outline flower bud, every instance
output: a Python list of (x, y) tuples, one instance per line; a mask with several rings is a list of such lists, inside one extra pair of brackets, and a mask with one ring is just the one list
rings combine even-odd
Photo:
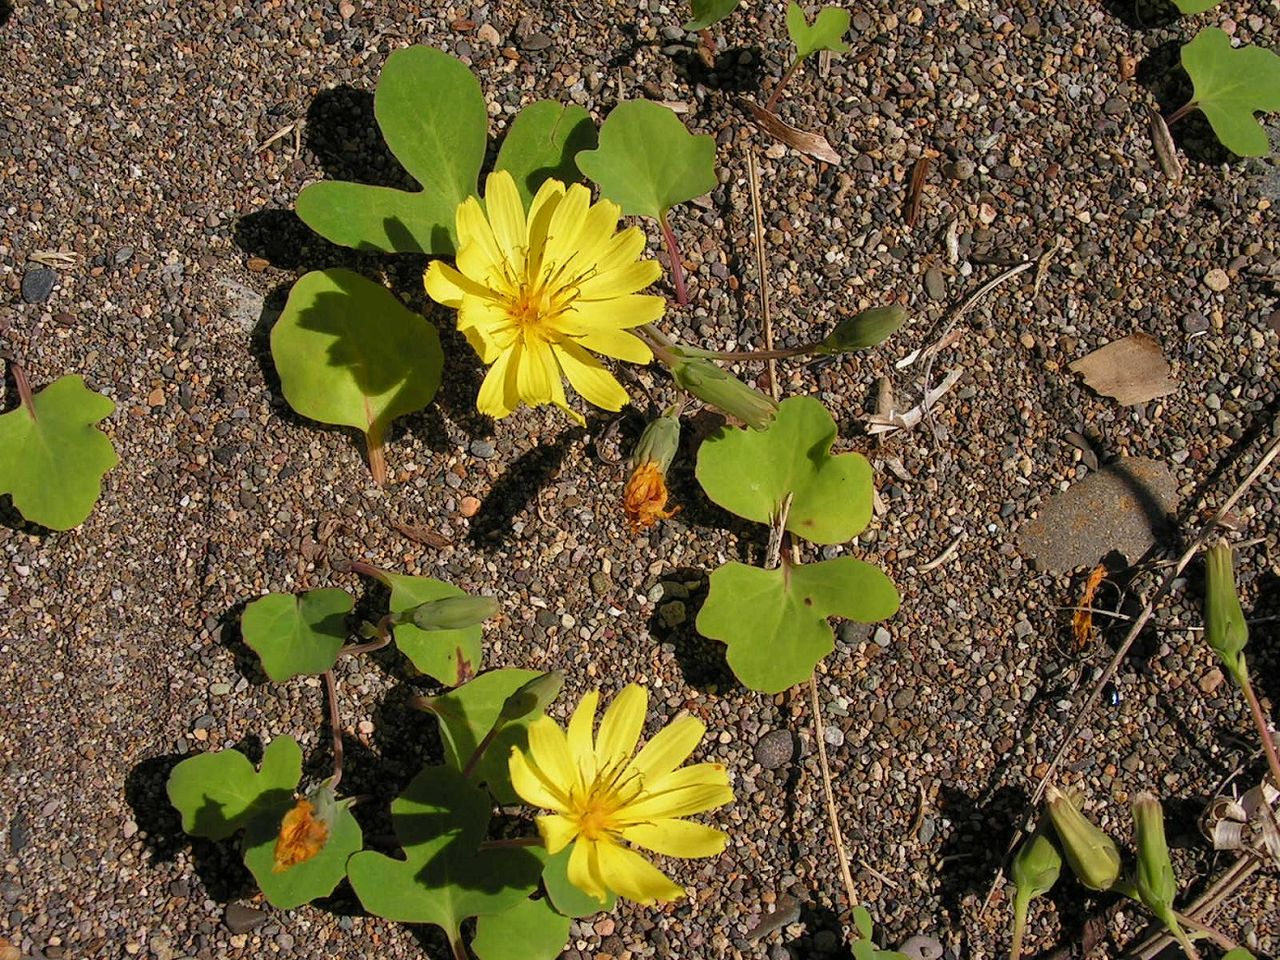
[(633, 452), (631, 463), (632, 467), (636, 468), (647, 462), (655, 463), (661, 473), (665, 475), (678, 450), (681, 430), (680, 423), (680, 405), (673, 405), (648, 424), (642, 434)]
[(839, 322), (833, 331), (815, 348), (814, 353), (831, 355), (866, 349), (880, 344), (900, 328), (907, 316), (906, 311), (897, 305), (864, 310)]
[(410, 619), (416, 627), (425, 631), (460, 629), (478, 625), (498, 613), (499, 605), (495, 598), (462, 594), (423, 603), (400, 615), (401, 620)]
[(559, 693), (563, 685), (564, 673), (558, 670), (545, 673), (528, 681), (507, 697), (499, 713), (498, 723), (503, 724), (516, 721), (538, 710), (544, 709)]
[(1206, 550), (1205, 638), (1238, 685), (1243, 686), (1247, 676), (1247, 666), (1243, 653), (1248, 637), (1248, 631), (1235, 586), (1232, 550), (1223, 540)]
[(704, 402), (740, 420), (753, 429), (763, 430), (772, 422), (778, 405), (769, 397), (742, 382), (710, 360), (677, 355), (671, 367), (672, 376), (679, 386)]
[(1120, 877), (1121, 861), (1119, 850), (1109, 836), (1085, 818), (1069, 797), (1053, 786), (1049, 786), (1045, 794), (1048, 814), (1059, 840), (1062, 853), (1078, 880), (1088, 888), (1099, 891), (1109, 890)]
[(1166, 842), (1161, 803), (1152, 793), (1144, 792), (1137, 795), (1132, 804), (1137, 850), (1136, 888), (1143, 903), (1162, 919), (1171, 911), (1177, 888)]
[(1042, 818), (1032, 835), (1024, 842), (1015, 855), (1010, 868), (1010, 874), (1015, 887), (1013, 936), (1013, 944), (1010, 956), (1015, 960), (1020, 957), (1028, 908), (1031, 900), (1048, 892), (1054, 885), (1059, 877), (1062, 861), (1061, 855), (1049, 836), (1046, 821)]

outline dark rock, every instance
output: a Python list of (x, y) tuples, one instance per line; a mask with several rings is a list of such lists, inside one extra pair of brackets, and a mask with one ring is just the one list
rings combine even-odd
[(764, 768), (770, 770), (778, 769), (789, 763), (795, 754), (795, 740), (791, 731), (779, 729), (768, 733), (757, 742), (754, 752), (754, 759)]
[(242, 934), (250, 932), (263, 924), (267, 919), (267, 914), (263, 911), (234, 902), (227, 906), (224, 917), (224, 925), (232, 934)]
[(547, 48), (551, 46), (553, 42), (551, 38), (543, 33), (535, 33), (522, 40), (520, 44), (522, 48), (527, 51), (539, 51)]
[(929, 297), (937, 302), (946, 298), (946, 286), (944, 277), (940, 269), (936, 267), (930, 267), (924, 274), (924, 286)]
[(21, 294), (23, 301), (30, 304), (43, 303), (50, 297), (56, 280), (56, 275), (53, 269), (44, 267), (27, 270), (21, 281)]
[(1209, 320), (1200, 313), (1196, 311), (1192, 311), (1184, 316), (1182, 320), (1182, 328), (1186, 333), (1190, 334), (1202, 332), (1208, 330), (1210, 326)]

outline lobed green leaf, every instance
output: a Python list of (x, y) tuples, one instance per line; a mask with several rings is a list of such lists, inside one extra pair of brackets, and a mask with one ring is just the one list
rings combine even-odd
[(242, 636), (246, 644), (257, 653), (268, 677), (279, 683), (298, 675), (320, 675), (332, 667), (347, 637), (346, 618), (354, 606), (354, 598), (342, 589), (321, 589), (298, 595), (282, 593), (268, 594), (247, 605), (241, 619)]
[[(440, 630), (424, 630), (411, 623), (395, 625), (393, 632), (396, 646), (420, 672), (450, 686), (462, 683), (479, 669), (483, 654), (482, 625), (478, 624), (464, 628)], [(391, 588), (390, 609), (392, 613), (401, 613), (427, 602), (449, 597), (465, 596), (464, 591), (451, 584), (431, 578), (388, 573), (382, 573), (379, 578)]]
[(604, 904), (569, 882), (567, 875), (567, 866), (575, 844), (571, 843), (557, 854), (548, 856), (542, 875), (542, 881), (549, 898), (557, 911), (565, 916), (573, 918), (584, 918), (612, 910), (617, 899), (613, 892), (607, 890)]
[(66, 375), (34, 394), (30, 406), (24, 405), (0, 417), (0, 494), (10, 493), (15, 508), (28, 520), (53, 530), (68, 530), (85, 521), (101, 494), (101, 479), (119, 460), (110, 441), (95, 425), (110, 415), (116, 407), (110, 399), (87, 388), (79, 375)]
[(323, 847), (313, 857), (279, 872), (275, 870), (275, 848), (284, 815), (290, 810), (289, 805), (252, 819), (248, 824), (244, 844), (244, 860), (267, 900), (278, 909), (290, 909), (329, 895), (346, 876), (348, 859), (363, 847), (363, 833), (349, 810), (349, 801), (337, 805), (329, 835)]
[(683, 29), (691, 32), (704, 29), (726, 18), (737, 8), (740, 0), (691, 0), (692, 18), (683, 25)]
[(470, 947), (480, 960), (555, 960), (566, 946), (570, 931), (570, 918), (557, 912), (547, 899), (525, 899), (501, 913), (482, 916), (477, 920), (475, 934)]
[(796, 58), (801, 61), (821, 50), (828, 50), (838, 54), (846, 53), (851, 47), (841, 39), (849, 30), (851, 19), (849, 11), (839, 6), (829, 6), (821, 9), (812, 25), (808, 23), (804, 10), (795, 0), (790, 0), (787, 11), (786, 22), (788, 33), (797, 50)]
[(173, 768), (167, 783), (168, 798), (181, 815), (183, 830), (191, 835), (216, 840), (226, 839), (257, 816), (279, 810), (281, 817), (292, 803), (293, 793), (301, 778), (302, 753), (297, 741), (287, 735), (271, 740), (264, 753), (260, 769), (256, 772), (251, 762), (239, 751), (230, 749), (195, 756), (182, 761)]
[(553, 101), (539, 101), (525, 107), (517, 114), (504, 138), (496, 159), (494, 171), (508, 171), (513, 177), (526, 209), (545, 179), (555, 179), (567, 184), (581, 180), (582, 176), (575, 162), (578, 152), (596, 148), (598, 135), (586, 109), (576, 105), (562, 105)]
[(1240, 156), (1265, 156), (1269, 149), (1268, 135), (1254, 113), (1280, 110), (1280, 56), (1262, 47), (1233, 47), (1229, 36), (1218, 27), (1206, 27), (1181, 49), (1181, 61), (1192, 81), (1194, 90), (1192, 101), (1204, 114), (1215, 134), (1225, 147)]

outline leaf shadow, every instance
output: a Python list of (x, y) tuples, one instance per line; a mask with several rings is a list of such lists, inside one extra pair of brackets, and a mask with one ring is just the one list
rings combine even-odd
[(1173, 24), (1183, 15), (1170, 0), (1103, 0), (1102, 6), (1107, 13), (1119, 20), (1131, 29), (1143, 32), (1158, 30)]
[(763, 78), (763, 52), (759, 46), (752, 45), (730, 48), (718, 51), (711, 66), (707, 65), (700, 55), (698, 49), (692, 46), (674, 51), (671, 55), (679, 76), (691, 85), (699, 85), (723, 93), (755, 93), (761, 89)]
[[(724, 643), (705, 637), (696, 630), (696, 620), (707, 593), (707, 574), (703, 571), (685, 566), (664, 571), (657, 580), (661, 583), (678, 584), (686, 596), (666, 598), (658, 604), (649, 620), (649, 633), (661, 646), (671, 645), (686, 684), (704, 692), (723, 694), (746, 691), (727, 663), (727, 649)], [(673, 614), (676, 603), (680, 604), (681, 617)], [(697, 586), (691, 588), (686, 585), (697, 582)]]
[[(1190, 78), (1182, 66), (1180, 55), (1182, 43), (1176, 40), (1170, 40), (1152, 49), (1139, 65), (1136, 76), (1137, 83), (1147, 90), (1166, 116), (1192, 100), (1193, 90)], [(1198, 111), (1193, 111), (1169, 128), (1176, 145), (1186, 157), (1199, 164), (1216, 166), (1239, 160), (1231, 152), (1221, 145), (1204, 115)]]
[(262, 667), (259, 657), (244, 641), (241, 629), (241, 619), (245, 609), (255, 597), (248, 600), (238, 601), (219, 618), (217, 628), (219, 643), (229, 651), (233, 657), (235, 670), (251, 684), (260, 687), (271, 683)]
[(584, 436), (582, 428), (575, 427), (559, 434), (550, 444), (540, 444), (521, 454), (501, 475), (483, 501), (480, 509), (472, 519), (468, 536), (473, 545), (486, 550), (498, 549), (506, 544), (512, 535), (512, 521), (534, 501), (544, 488), (554, 480), (571, 444)]
[(952, 786), (944, 785), (939, 795), (938, 815), (950, 821), (952, 825), (939, 849), (937, 861), (943, 865), (939, 872), (939, 896), (943, 907), (953, 919), (962, 918), (965, 898), (983, 890), (1001, 864), (1004, 853), (1026, 805), (1027, 795), (1022, 788), (1007, 786), (999, 788), (987, 798), (979, 800)]

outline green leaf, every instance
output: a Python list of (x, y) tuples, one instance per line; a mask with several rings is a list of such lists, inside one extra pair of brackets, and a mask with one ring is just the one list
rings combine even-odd
[(1237, 947), (1224, 954), (1222, 960), (1255, 960), (1254, 955), (1247, 949), (1243, 947)]
[(256, 816), (280, 808), (281, 813), (291, 805), (294, 790), (301, 778), (302, 751), (293, 737), (282, 736), (271, 741), (264, 753), (260, 770), (256, 772), (246, 756), (234, 749), (198, 755), (182, 761), (173, 768), (167, 783), (168, 798), (181, 815), (184, 832), (217, 841), (229, 837)]
[(1227, 33), (1215, 27), (1206, 27), (1181, 49), (1182, 65), (1192, 79), (1194, 91), (1192, 101), (1205, 115), (1217, 137), (1225, 147), (1240, 156), (1265, 156), (1270, 148), (1266, 131), (1254, 116), (1255, 112), (1280, 110), (1280, 56), (1262, 47), (1233, 48)]
[(556, 912), (546, 899), (525, 899), (502, 913), (483, 916), (478, 919), (471, 948), (480, 960), (555, 960), (566, 946), (570, 931), (570, 919)]
[(646, 99), (620, 102), (611, 112), (600, 129), (599, 149), (580, 152), (577, 157), (578, 168), (600, 188), (602, 195), (619, 204), (624, 214), (662, 220), (672, 205), (709, 193), (718, 183), (715, 171), (715, 139), (709, 135), (692, 135), (670, 108)]
[(354, 599), (342, 589), (321, 589), (298, 595), (282, 593), (272, 593), (255, 600), (245, 608), (241, 622), (242, 635), (246, 644), (257, 653), (268, 677), (274, 681), (282, 682), (300, 674), (319, 675), (332, 667), (347, 636), (346, 617), (354, 606)]
[(849, 11), (841, 7), (831, 6), (822, 8), (813, 24), (809, 25), (803, 9), (795, 0), (789, 0), (786, 21), (789, 36), (797, 49), (797, 60), (804, 60), (814, 53), (824, 49), (840, 54), (848, 52), (851, 47), (841, 39), (849, 29), (851, 20)]
[(816, 664), (834, 649), (834, 635), (826, 618), (837, 616), (861, 622), (872, 622), (892, 616), (900, 602), (894, 585), (879, 568), (851, 557), (841, 557), (813, 564), (784, 566), (770, 571), (731, 561), (711, 573), (709, 592), (695, 623), (700, 634), (727, 644), (727, 662), (740, 681), (750, 688), (765, 693), (778, 693), (810, 677)]
[(112, 413), (116, 406), (110, 399), (88, 389), (79, 375), (66, 375), (33, 395), (30, 402), (0, 417), (0, 494), (10, 493), (15, 508), (28, 520), (53, 530), (68, 530), (85, 521), (101, 494), (101, 477), (119, 461), (110, 441), (95, 425)]
[(511, 173), (527, 210), (534, 195), (545, 180), (553, 178), (567, 184), (582, 179), (574, 159), (580, 151), (595, 148), (597, 143), (596, 129), (586, 110), (578, 105), (564, 106), (556, 102), (543, 100), (526, 106), (516, 116), (502, 142), (494, 167), (495, 171), (506, 171)]
[(476, 192), (477, 180), (486, 149), (488, 116), (480, 85), (466, 65), (438, 49), (419, 45), (393, 52), (386, 61), (375, 94), (375, 117), (389, 149), (424, 190), (418, 193), (332, 180), (313, 184), (299, 194), (296, 213), (313, 230), (335, 244), (370, 251), (448, 255), (454, 253), (457, 241), (455, 219), (457, 205)]
[(831, 455), (829, 451), (836, 436), (836, 426), (826, 408), (812, 397), (792, 397), (780, 403), (774, 421), (763, 430), (746, 430), (726, 427), (700, 446), (695, 475), (709, 497), (723, 508), (747, 519), (768, 524), (777, 516), (788, 494), (792, 495), (786, 527), (789, 532), (819, 544), (843, 543), (861, 532), (870, 520), (873, 494), (871, 465), (858, 453)]
[(422, 409), (433, 399), (440, 382), (443, 357), (436, 329), (420, 315), (407, 309), (382, 286), (347, 270), (333, 269), (307, 273), (294, 284), (284, 310), (271, 332), (271, 350), (286, 399), (296, 412), (321, 422), (355, 427), (365, 434), (375, 478), (383, 482), (382, 438), (394, 418)]
[[(492, 730), (507, 699), (527, 683), (542, 676), (539, 672), (520, 669), (502, 669), (486, 673), (445, 694), (421, 699), (419, 703), (439, 719), (447, 763), (459, 771), (463, 768), (486, 735)], [(542, 715), (545, 704), (535, 703), (531, 712), (522, 718), (507, 723), (486, 748), (472, 775), (475, 782), (485, 784), (500, 804), (521, 802), (511, 787), (508, 770), (508, 757), (513, 746), (527, 747), (527, 727), (532, 720)]]
[(1208, 10), (1218, 5), (1222, 0), (1173, 0), (1175, 5), (1183, 15), (1194, 15)]
[(548, 857), (542, 875), (542, 881), (549, 898), (557, 911), (567, 917), (582, 918), (593, 916), (598, 913), (611, 911), (616, 903), (616, 894), (607, 892), (604, 904), (587, 894), (571, 883), (567, 877), (567, 866), (574, 844), (572, 842), (558, 853)]
[(691, 0), (692, 18), (683, 25), (683, 29), (691, 32), (704, 29), (725, 18), (734, 11), (739, 4), (739, 0)]
[(254, 876), (267, 900), (278, 909), (289, 909), (329, 895), (345, 877), (349, 858), (363, 847), (363, 833), (349, 810), (350, 800), (336, 805), (329, 836), (324, 845), (313, 857), (279, 872), (275, 872), (275, 848), (283, 818), (290, 808), (287, 804), (278, 810), (256, 817), (249, 823), (245, 838), (244, 861)]
[[(394, 626), (393, 634), (397, 646), (419, 671), (448, 686), (459, 684), (475, 674), (479, 668), (483, 653), (481, 624), (459, 629), (424, 631), (410, 622)], [(394, 613), (401, 613), (427, 602), (449, 597), (463, 596), (465, 592), (451, 584), (430, 578), (387, 573), (382, 573), (380, 577), (391, 589), (390, 610)]]
[(377, 916), (406, 923), (431, 923), (442, 927), (450, 938), (457, 939), (462, 922), (469, 917), (501, 913), (528, 897), (534, 890), (543, 865), (537, 848), (479, 849), (489, 823), (491, 799), (485, 791), (468, 783), (459, 772), (448, 766), (426, 767), (392, 805), (392, 823), (406, 855), (402, 861), (371, 851), (356, 853), (348, 861), (348, 874), (357, 896), (366, 909)]

